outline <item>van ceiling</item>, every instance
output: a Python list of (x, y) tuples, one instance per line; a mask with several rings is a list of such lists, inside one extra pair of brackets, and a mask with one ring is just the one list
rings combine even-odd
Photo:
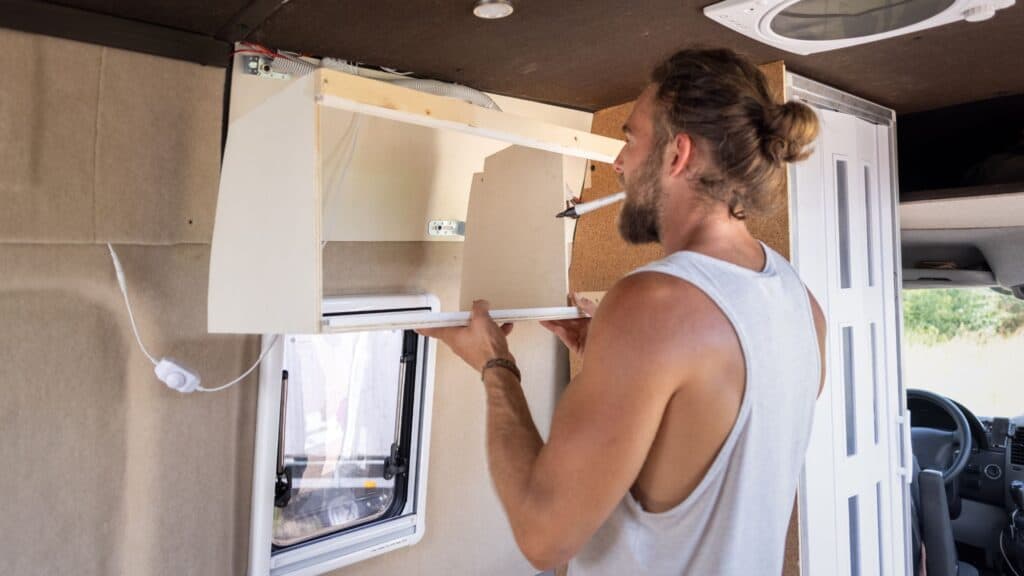
[(483, 21), (472, 16), (473, 0), (382, 0), (355, 2), (330, 0), (56, 0), (60, 4), (224, 39), (238, 39), (239, 19), (253, 27), (246, 39), (274, 48), (339, 58), (414, 72), (419, 76), (455, 82), (487, 91), (592, 111), (632, 100), (642, 88), (654, 63), (674, 50), (692, 44), (729, 47), (747, 54), (759, 63), (783, 59), (790, 70), (906, 113), (1024, 92), (1020, 55), (1024, 49), (1024, 2), (998, 13), (994, 19), (978, 23), (961, 22), (870, 44), (807, 56), (790, 54), (753, 41), (708, 20), (701, 11), (710, 0), (647, 0), (640, 2), (601, 0), (514, 0), (515, 14), (501, 21)]

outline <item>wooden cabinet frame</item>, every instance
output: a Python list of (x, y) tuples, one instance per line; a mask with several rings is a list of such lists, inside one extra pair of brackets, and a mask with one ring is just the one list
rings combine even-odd
[[(543, 151), (611, 163), (623, 143), (619, 140), (487, 109), (463, 102), (329, 69), (319, 69), (312, 73), (286, 81), (264, 79), (235, 71), (233, 78), (232, 102), (211, 251), (208, 299), (208, 328), (209, 332), (248, 333), (316, 333), (338, 329), (322, 321), (323, 174), (320, 141), (322, 109), (335, 108), (427, 127), (457, 131)], [(576, 317), (575, 307), (552, 311), (551, 303), (538, 302), (536, 314), (523, 309), (495, 311), (496, 316), (518, 319)], [(388, 327), (415, 327), (463, 322), (469, 313), (453, 316), (409, 316)], [(236, 94), (246, 89), (258, 93), (236, 106)], [(351, 326), (347, 329), (366, 329), (366, 326)]]

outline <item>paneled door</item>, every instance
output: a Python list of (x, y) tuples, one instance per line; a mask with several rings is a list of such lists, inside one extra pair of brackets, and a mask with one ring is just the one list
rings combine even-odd
[(829, 323), (826, 386), (816, 408), (815, 421), (800, 489), (802, 566), (804, 575), (898, 575), (906, 572), (906, 481), (903, 394), (899, 371), (898, 240), (891, 169), (891, 125), (878, 125), (849, 114), (820, 108), (821, 134), (811, 158), (793, 168), (794, 263), (824, 309)]

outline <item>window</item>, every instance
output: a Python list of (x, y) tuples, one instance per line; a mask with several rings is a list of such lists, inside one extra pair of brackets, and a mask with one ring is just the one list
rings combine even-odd
[[(403, 546), (414, 544), (422, 537), (433, 364), (427, 340), (410, 330), (388, 329), (339, 333), (283, 335), (265, 362), (261, 374), (253, 499), (253, 518), (250, 575), (319, 574)], [(392, 296), (325, 300), (323, 308), (325, 321), (333, 315), (370, 317), (399, 310), (437, 312), (436, 298), (425, 296)]]
[(838, 240), (840, 275), (840, 288), (846, 289), (852, 287), (851, 270), (851, 236), (849, 186), (846, 160), (836, 159), (835, 168), (838, 219), (839, 218), (838, 232), (839, 236)]
[(907, 387), (928, 390), (955, 400), (980, 417), (1013, 417), (1024, 413), (1024, 397), (1019, 393), (1020, 352), (1024, 339), (1024, 302), (1004, 289), (976, 288), (928, 289), (903, 290), (905, 335), (903, 357)]

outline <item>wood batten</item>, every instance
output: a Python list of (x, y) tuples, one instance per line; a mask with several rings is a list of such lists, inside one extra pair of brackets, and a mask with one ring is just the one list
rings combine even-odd
[(427, 127), (448, 129), (560, 154), (607, 163), (613, 162), (622, 145), (622, 141), (512, 115), (474, 105), (457, 99), (430, 94), (380, 81), (328, 69), (319, 69), (317, 73), (317, 99), (321, 105)]

